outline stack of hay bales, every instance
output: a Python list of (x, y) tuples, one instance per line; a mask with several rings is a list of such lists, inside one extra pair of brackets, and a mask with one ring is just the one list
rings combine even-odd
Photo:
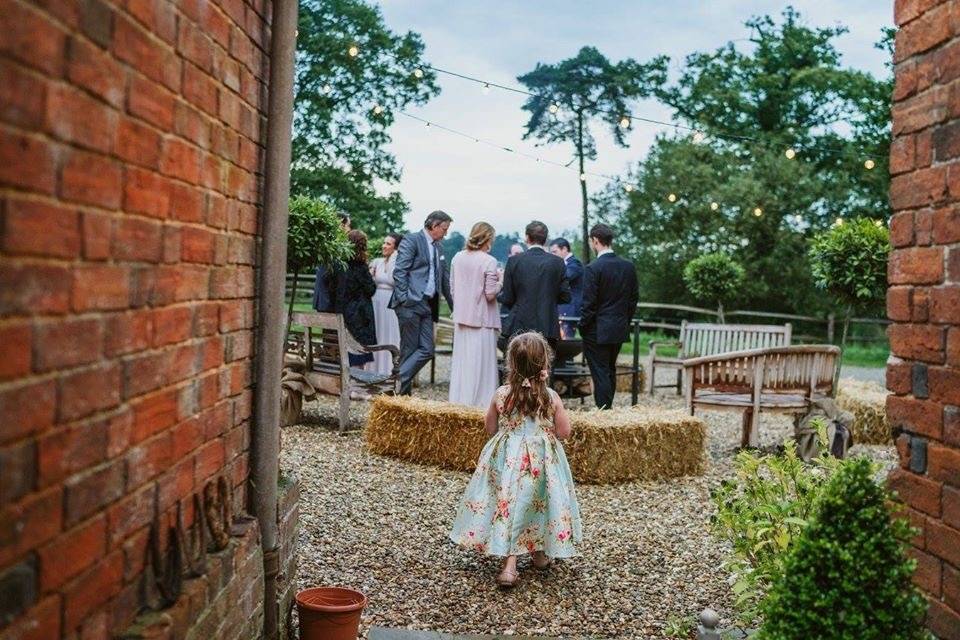
[[(706, 465), (706, 427), (702, 420), (678, 410), (656, 410), (640, 407), (603, 411), (574, 411), (570, 413), (574, 433), (564, 444), (575, 480), (580, 483), (604, 484), (641, 480), (656, 480), (704, 473)], [(405, 397), (380, 396), (373, 402), (365, 432), (366, 442), (371, 452), (413, 462), (472, 472), (482, 448), (488, 438), (483, 428), (484, 414), (481, 410), (445, 403)]]
[(839, 408), (853, 413), (854, 417), (852, 432), (854, 444), (888, 444), (892, 443), (891, 427), (887, 418), (885, 409), (888, 392), (877, 383), (861, 381), (845, 377), (839, 381), (836, 403)]

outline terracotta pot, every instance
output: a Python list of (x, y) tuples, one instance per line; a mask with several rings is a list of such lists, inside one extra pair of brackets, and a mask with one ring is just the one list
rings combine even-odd
[(299, 617), (300, 640), (357, 640), (361, 613), (369, 600), (362, 592), (340, 587), (317, 587), (301, 591), (296, 594), (296, 601)]

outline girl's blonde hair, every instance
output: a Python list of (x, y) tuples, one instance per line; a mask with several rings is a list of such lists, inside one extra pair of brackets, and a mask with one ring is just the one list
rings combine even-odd
[(541, 418), (552, 418), (554, 409), (547, 385), (550, 364), (553, 357), (552, 349), (540, 333), (531, 331), (516, 335), (509, 343), (506, 356), (509, 390), (504, 402), (504, 413), (508, 415), (516, 413), (523, 416), (533, 416)]
[(489, 224), (485, 222), (478, 222), (472, 226), (466, 245), (467, 249), (472, 251), (479, 250), (493, 241), (495, 234), (494, 228)]

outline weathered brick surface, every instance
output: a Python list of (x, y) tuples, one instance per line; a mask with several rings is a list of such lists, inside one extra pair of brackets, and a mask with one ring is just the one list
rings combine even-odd
[[(168, 524), (182, 501), (192, 522), (191, 497), (208, 479), (223, 475), (232, 481), (237, 508), (245, 506), (250, 440), (255, 251), (261, 198), (265, 69), (270, 3), (263, 0), (87, 0), (83, 2), (0, 0), (4, 21), (0, 44), (0, 461), (0, 574), (12, 568), (35, 587), (13, 621), (0, 623), (0, 638), (113, 637), (124, 630), (143, 606), (141, 584), (148, 531), (155, 516)], [(210, 586), (211, 597), (172, 618), (186, 638), (188, 627), (208, 618), (203, 638), (242, 637), (240, 622), (223, 614), (234, 606), (252, 638), (262, 621), (262, 565), (254, 526), (223, 554), (220, 582)], [(938, 138), (937, 153), (952, 152), (953, 138)]]
[(927, 442), (927, 465), (910, 467), (910, 447), (898, 446), (902, 466), (891, 473), (890, 484), (908, 505), (911, 522), (921, 530), (912, 553), (919, 566), (913, 580), (927, 593), (930, 604), (926, 626), (941, 639), (960, 639), (960, 531), (960, 393), (960, 163), (956, 162), (960, 154), (960, 0), (895, 0), (895, 20), (899, 27), (896, 39), (893, 120), (894, 139), (891, 148), (892, 251), (888, 267), (887, 313), (892, 323), (888, 330), (893, 358), (887, 368), (888, 416), (902, 432), (901, 443), (920, 436)]

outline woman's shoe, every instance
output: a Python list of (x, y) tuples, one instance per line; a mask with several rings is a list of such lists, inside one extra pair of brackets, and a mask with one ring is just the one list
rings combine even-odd
[(548, 569), (552, 564), (552, 560), (542, 551), (537, 551), (533, 553), (532, 561), (533, 565), (537, 570), (544, 571)]

